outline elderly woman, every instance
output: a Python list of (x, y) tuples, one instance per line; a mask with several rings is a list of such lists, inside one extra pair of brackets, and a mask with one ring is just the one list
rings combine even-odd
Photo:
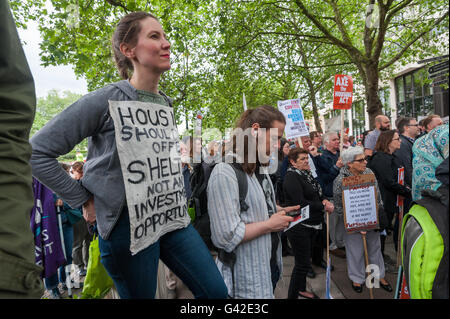
[[(365, 281), (365, 269), (363, 240), (361, 234), (366, 234), (369, 263), (378, 265), (379, 269), (380, 282), (380, 286), (388, 292), (392, 292), (392, 288), (388, 282), (384, 279), (385, 273), (384, 260), (381, 252), (380, 233), (376, 229), (364, 232), (345, 233), (344, 240), (346, 250), (348, 274), (352, 283), (352, 287), (356, 292), (361, 293), (363, 288), (362, 287)], [(336, 213), (343, 213), (342, 194), (342, 181), (345, 177), (362, 175), (367, 174), (374, 174), (367, 166), (367, 161), (362, 147), (352, 147), (342, 152), (342, 161), (345, 166), (340, 171), (340, 173), (334, 181), (333, 187), (334, 203)], [(383, 206), (377, 181), (375, 180), (377, 198), (379, 214), (383, 212)]]
[(294, 252), (295, 262), (288, 291), (288, 299), (296, 299), (299, 297), (310, 299), (318, 299), (319, 297), (313, 293), (306, 291), (306, 276), (311, 267), (310, 257), (312, 252), (313, 263), (318, 265), (322, 264), (322, 246), (320, 241), (321, 237), (320, 231), (323, 226), (323, 212), (332, 213), (334, 208), (332, 203), (326, 200), (319, 183), (315, 180), (310, 170), (308, 158), (308, 151), (298, 147), (290, 150), (288, 157), (290, 165), (286, 174), (283, 184), (283, 189), (285, 197), (286, 205), (291, 206), (299, 205), (303, 208), (309, 205), (309, 218), (297, 224), (286, 231), (288, 238)]

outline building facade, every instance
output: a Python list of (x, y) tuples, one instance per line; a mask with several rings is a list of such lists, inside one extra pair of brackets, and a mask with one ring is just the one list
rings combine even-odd
[[(395, 128), (395, 122), (398, 117), (415, 117), (418, 121), (430, 114), (437, 114), (448, 121), (449, 111), (448, 80), (448, 55), (424, 60), (419, 63), (407, 65), (392, 78), (384, 83), (380, 84), (379, 96), (383, 106), (382, 112), (391, 119), (391, 127)], [(353, 99), (352, 109), (345, 111), (345, 120), (344, 124), (345, 128), (349, 128), (349, 134), (359, 138), (361, 137), (363, 132), (370, 129), (369, 119), (364, 98)], [(340, 110), (332, 110), (332, 103), (328, 103), (325, 108), (320, 111), (321, 124), (324, 132), (332, 130), (336, 131), (340, 130)], [(432, 66), (438, 64), (442, 67), (438, 72), (430, 72)], [(317, 130), (314, 126), (314, 121), (309, 120), (311, 130)], [(445, 61), (447, 61), (447, 66), (445, 69)]]

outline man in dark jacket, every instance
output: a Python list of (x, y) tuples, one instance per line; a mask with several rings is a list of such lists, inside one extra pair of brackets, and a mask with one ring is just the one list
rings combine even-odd
[(336, 177), (339, 173), (341, 167), (343, 166), (342, 163), (339, 159), (340, 154), (339, 151), (339, 138), (336, 132), (327, 132), (323, 137), (324, 144), (325, 148), (321, 156), (313, 157), (316, 168), (317, 175), (324, 194), (327, 198), (332, 199), (333, 197), (333, 182)]
[[(338, 175), (343, 164), (339, 157), (340, 156), (339, 149), (340, 147), (338, 134), (335, 132), (329, 132), (323, 135), (323, 140), (325, 148), (321, 156), (312, 157), (315, 164), (319, 182), (325, 197), (332, 202), (333, 199), (333, 184), (334, 180)], [(344, 258), (345, 254), (343, 250), (338, 248), (344, 248), (344, 243), (343, 239), (345, 231), (343, 219), (343, 215), (335, 214), (331, 214), (329, 220), (329, 227), (331, 243), (330, 246), (330, 253), (339, 257)]]
[(401, 143), (400, 149), (396, 150), (393, 154), (396, 158), (398, 163), (405, 168), (405, 184), (411, 188), (412, 186), (412, 173), (413, 169), (412, 164), (412, 148), (416, 137), (419, 135), (420, 131), (417, 121), (413, 118), (406, 117), (408, 118), (400, 118), (397, 123), (397, 127), (400, 135)]

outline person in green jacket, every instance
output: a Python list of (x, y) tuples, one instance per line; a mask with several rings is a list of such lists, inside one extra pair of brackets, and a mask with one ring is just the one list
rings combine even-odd
[(34, 82), (20, 42), (13, 17), (7, 0), (0, 0), (0, 38), (2, 42), (0, 50), (0, 196), (0, 298), (40, 298), (43, 293), (43, 285), (40, 275), (42, 268), (35, 264), (34, 240), (30, 227), (30, 213), (33, 206), (32, 180), (31, 167), (29, 163), (31, 155), (31, 147), (28, 141), (31, 128), (34, 118), (36, 102)]

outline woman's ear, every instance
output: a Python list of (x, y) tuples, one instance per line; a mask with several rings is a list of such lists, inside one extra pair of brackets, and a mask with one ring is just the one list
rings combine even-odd
[(289, 160), (289, 161), (292, 167), (293, 166), (295, 165), (295, 161), (291, 160)]
[(258, 134), (258, 130), (260, 127), (259, 123), (253, 123), (251, 129), (252, 131), (251, 132), (252, 136), (256, 138)]
[(132, 59), (135, 57), (134, 48), (130, 48), (128, 44), (124, 43), (121, 43), (119, 48), (120, 48), (121, 53), (125, 56), (131, 60)]

